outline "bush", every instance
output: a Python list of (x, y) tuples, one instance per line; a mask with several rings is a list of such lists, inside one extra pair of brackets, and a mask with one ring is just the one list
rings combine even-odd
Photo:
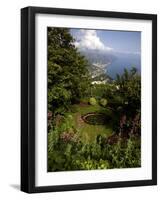
[(107, 105), (107, 99), (103, 98), (100, 100), (100, 105), (104, 107)]
[(132, 168), (141, 166), (141, 145), (139, 137), (132, 136), (126, 140), (119, 138), (118, 142), (112, 145), (108, 143), (107, 138), (100, 135), (97, 135), (96, 142), (88, 144), (84, 144), (80, 139), (75, 131), (71, 129), (65, 132), (61, 133), (56, 129), (56, 130), (49, 133), (48, 140), (48, 171), (64, 171), (79, 170), (102, 169), (125, 168)]
[(97, 102), (95, 98), (93, 97), (92, 96), (89, 100), (90, 105), (94, 105), (93, 106), (97, 104)]

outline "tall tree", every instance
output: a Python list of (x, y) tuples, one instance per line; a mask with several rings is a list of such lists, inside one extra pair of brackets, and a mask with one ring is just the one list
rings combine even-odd
[(87, 67), (88, 67), (88, 63), (84, 57), (82, 56), (74, 45), (74, 39), (70, 33), (70, 30), (66, 28), (48, 28), (48, 109), (54, 113), (59, 112), (63, 112), (63, 110), (67, 109), (68, 105), (77, 101), (84, 96), (89, 84), (89, 77)]

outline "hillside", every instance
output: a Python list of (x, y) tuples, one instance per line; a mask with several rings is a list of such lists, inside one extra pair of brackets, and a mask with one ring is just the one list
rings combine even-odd
[(104, 83), (107, 82), (111, 81), (113, 79), (107, 74), (107, 70), (108, 66), (117, 58), (114, 55), (110, 54), (106, 51), (94, 50), (83, 50), (82, 49), (81, 54), (83, 54), (89, 62), (89, 68), (88, 68), (91, 75), (93, 81), (99, 81), (99, 83), (104, 82)]

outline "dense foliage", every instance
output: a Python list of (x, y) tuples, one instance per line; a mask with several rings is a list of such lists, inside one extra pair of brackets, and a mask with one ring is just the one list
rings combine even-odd
[(102, 92), (102, 96), (107, 99), (108, 99), (108, 105), (109, 105), (115, 109), (119, 110), (117, 111), (123, 111), (121, 112), (130, 116), (135, 115), (139, 110), (141, 106), (141, 100), (140, 102), (141, 96), (141, 80), (140, 76), (135, 68), (133, 68), (129, 71), (126, 69), (124, 69), (124, 73), (121, 75), (117, 75), (117, 79), (115, 80), (113, 84), (108, 84), (105, 86), (104, 87), (104, 91)]
[(73, 44), (74, 40), (71, 35), (68, 29), (64, 28), (48, 28), (48, 111), (50, 111), (54, 114), (64, 112), (68, 107), (71, 103), (79, 101), (79, 99), (86, 95), (86, 91), (88, 87), (89, 83), (89, 79), (87, 67), (88, 67), (88, 63), (86, 59), (80, 54)]
[(117, 75), (117, 79), (106, 83), (93, 84), (88, 69), (88, 61), (81, 54), (74, 45), (74, 40), (70, 33), (69, 29), (63, 28), (48, 28), (48, 171), (80, 170), (99, 169), (128, 168), (141, 166), (141, 91), (141, 78), (134, 67), (129, 71), (125, 69), (123, 75)]
[(134, 136), (129, 139), (125, 142), (125, 141), (121, 139), (115, 144), (109, 144), (107, 138), (98, 135), (96, 141), (92, 143), (86, 144), (82, 143), (79, 137), (78, 138), (79, 134), (75, 130), (71, 128), (69, 132), (62, 132), (57, 129), (54, 131), (49, 133), (48, 154), (48, 171), (74, 170), (78, 170), (101, 169), (122, 168), (137, 167), (141, 166), (140, 144), (140, 140)]
[(130, 72), (126, 69), (125, 68), (123, 76), (117, 75), (116, 84), (118, 88), (119, 86), (119, 90), (117, 90), (117, 96), (119, 96), (122, 101), (122, 107), (125, 112), (126, 115), (133, 116), (138, 112), (141, 106), (141, 100), (140, 102), (141, 96), (141, 82), (140, 75), (137, 74), (137, 72), (136, 68), (132, 68)]

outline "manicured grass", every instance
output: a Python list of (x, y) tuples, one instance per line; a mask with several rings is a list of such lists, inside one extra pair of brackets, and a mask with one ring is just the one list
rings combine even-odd
[(93, 105), (85, 105), (78, 104), (74, 105), (77, 111), (74, 113), (70, 113), (73, 117), (75, 126), (79, 132), (81, 139), (84, 143), (90, 143), (95, 141), (97, 136), (98, 135), (102, 135), (107, 136), (111, 135), (113, 130), (112, 129), (112, 124), (109, 120), (109, 123), (105, 125), (90, 125), (84, 122), (81, 117), (83, 115), (92, 112), (104, 112), (107, 114), (108, 112), (110, 116), (111, 114), (111, 110), (106, 108), (104, 108), (99, 105), (91, 106)]

